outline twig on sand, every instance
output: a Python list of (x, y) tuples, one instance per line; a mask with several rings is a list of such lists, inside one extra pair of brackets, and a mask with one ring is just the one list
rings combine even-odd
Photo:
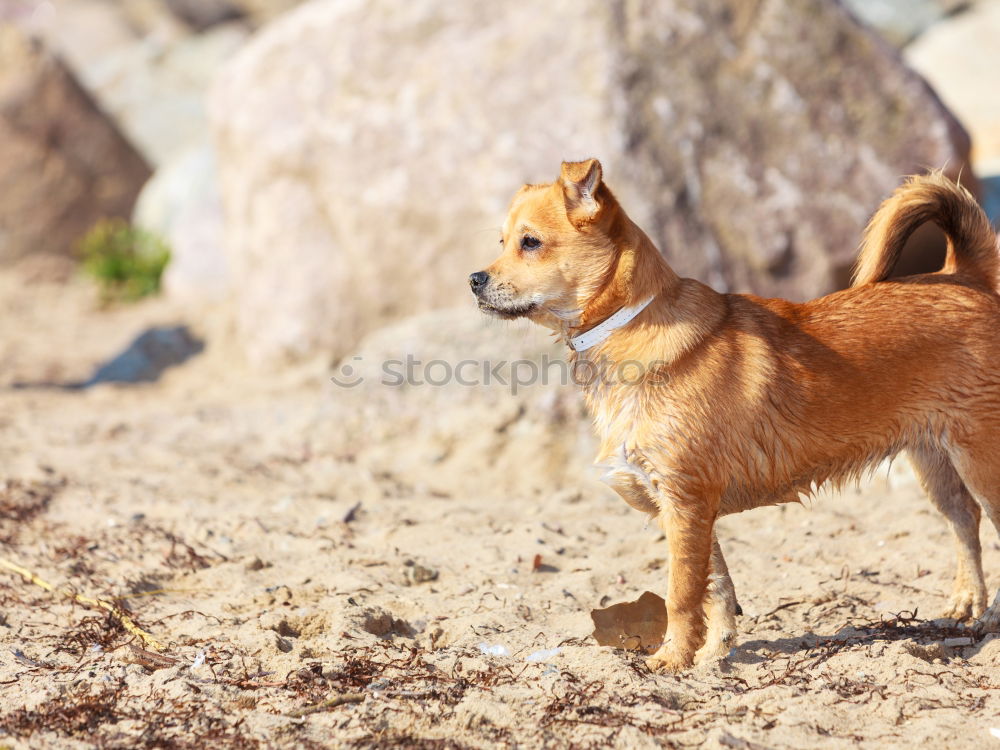
[(124, 601), (129, 599), (147, 597), (159, 596), (172, 593), (189, 594), (199, 594), (212, 593), (212, 591), (207, 589), (171, 588), (158, 588), (130, 593), (112, 597), (116, 601)]
[(356, 514), (360, 509), (362, 505), (362, 501), (358, 501), (353, 505), (349, 509), (344, 515), (342, 519), (342, 523), (348, 524), (352, 522), (356, 519)]
[(363, 701), (366, 696), (362, 693), (344, 693), (330, 698), (317, 704), (298, 709), (287, 714), (291, 718), (299, 718), (331, 708), (345, 704), (352, 703), (359, 703)]
[(68, 590), (59, 590), (50, 583), (39, 577), (27, 569), (4, 558), (0, 557), (0, 566), (18, 574), (28, 582), (32, 583), (50, 592), (64, 595), (87, 607), (93, 607), (104, 609), (117, 619), (126, 630), (141, 640), (145, 646), (155, 651), (165, 651), (165, 646), (139, 627), (135, 623), (125, 611), (110, 601), (84, 596)]
[(175, 666), (179, 661), (175, 658), (167, 656), (143, 649), (133, 644), (128, 644), (134, 660), (141, 665), (151, 669), (157, 669)]

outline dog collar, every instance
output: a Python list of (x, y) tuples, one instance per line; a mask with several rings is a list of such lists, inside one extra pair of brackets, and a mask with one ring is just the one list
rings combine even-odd
[(651, 303), (655, 295), (636, 305), (622, 308), (595, 327), (584, 333), (569, 339), (570, 348), (578, 352), (586, 350), (591, 348), (607, 339), (611, 333), (627, 324), (637, 316)]

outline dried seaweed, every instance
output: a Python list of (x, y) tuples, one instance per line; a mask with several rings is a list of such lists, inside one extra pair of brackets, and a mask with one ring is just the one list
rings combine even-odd
[[(871, 622), (857, 616), (868, 604), (853, 598), (832, 614), (851, 625), (833, 637), (811, 638), (800, 648), (774, 654), (766, 641), (757, 674), (716, 674), (711, 687), (679, 690), (686, 680), (650, 676), (639, 653), (618, 652), (629, 689), (603, 675), (536, 667), (514, 659), (485, 659), (478, 651), (449, 647), (449, 666), (442, 668), (440, 656), (402, 638), (369, 642), (345, 636), (340, 651), (295, 663), (291, 670), (274, 673), (266, 655), (247, 652), (225, 638), (230, 619), (190, 609), (141, 618), (156, 631), (182, 633), (170, 657), (146, 648), (113, 612), (102, 606), (97, 613), (76, 611), (67, 625), (65, 610), (48, 610), (58, 599), (20, 597), (31, 586), (0, 590), (1, 608), (49, 614), (50, 620), (27, 622), (33, 641), (15, 656), (5, 684), (19, 680), (67, 691), (31, 709), (19, 708), (0, 717), (0, 733), (56, 746), (60, 739), (77, 738), (99, 748), (171, 748), (291, 746), (323, 747), (335, 725), (338, 746), (464, 748), (462, 743), (442, 735), (459, 720), (479, 743), (496, 745), (533, 744), (580, 748), (622, 744), (638, 730), (666, 748), (696, 746), (711, 727), (740, 725), (768, 731), (779, 723), (777, 714), (752, 704), (736, 709), (723, 698), (752, 691), (770, 691), (766, 697), (820, 690), (846, 704), (881, 703), (892, 698), (902, 721), (938, 708), (984, 709), (984, 690), (998, 690), (1000, 685), (955, 663), (940, 672), (913, 669), (891, 684), (826, 664), (839, 654), (877, 650), (878, 644), (905, 641), (930, 644), (971, 633), (967, 628), (917, 621), (915, 611)], [(64, 572), (71, 562), (75, 589), (99, 590), (103, 599), (131, 617), (123, 602), (143, 593), (170, 592), (169, 579), (216, 564), (224, 557), (171, 531), (137, 522), (98, 531), (96, 540), (60, 533), (44, 551)], [(501, 701), (508, 685), (531, 686), (533, 699), (518, 708), (518, 726), (495, 725), (487, 713), (470, 723), (463, 712), (478, 701)], [(115, 588), (95, 572), (104, 562), (152, 548), (163, 551), (152, 556), (152, 569), (140, 569)], [(280, 726), (259, 737), (248, 728), (250, 713), (269, 714)], [(836, 727), (809, 724), (808, 730), (817, 736), (835, 736)], [(489, 639), (505, 628), (477, 624), (473, 631)], [(592, 649), (591, 639), (566, 639), (558, 645)], [(926, 694), (936, 683), (949, 689), (949, 697)], [(529, 647), (550, 642), (551, 633), (539, 632)], [(195, 619), (196, 627), (182, 627), (178, 621)], [(153, 685), (144, 676), (160, 669)], [(31, 643), (50, 649), (32, 652)]]
[(66, 484), (66, 478), (60, 478), (41, 481), (26, 482), (16, 479), (9, 479), (0, 484), (0, 543), (14, 544), (21, 529), (47, 510), (52, 500)]
[(124, 692), (124, 684), (119, 684), (113, 687), (107, 687), (97, 692), (90, 692), (86, 687), (44, 702), (34, 709), (21, 708), (0, 717), (0, 730), (19, 738), (29, 738), (40, 732), (53, 732), (63, 736), (89, 735), (103, 725), (118, 723), (122, 718), (119, 702)]
[(472, 746), (457, 741), (449, 738), (420, 738), (408, 733), (390, 730), (384, 732), (367, 734), (350, 742), (348, 747), (363, 748), (377, 747), (382, 748), (398, 748), (408, 750), (471, 750)]
[(205, 551), (199, 551), (195, 546), (175, 532), (140, 520), (132, 526), (137, 535), (143, 538), (147, 535), (163, 539), (171, 544), (164, 556), (163, 561), (167, 568), (185, 570), (195, 572), (212, 566), (216, 561), (225, 562), (228, 558), (224, 555), (201, 544)]
[(129, 614), (116, 604), (103, 599), (86, 596), (67, 590), (58, 590), (51, 584), (24, 567), (0, 557), (0, 566), (20, 575), (26, 582), (31, 583), (52, 593), (61, 594), (82, 605), (105, 610), (113, 617), (130, 633), (141, 640), (146, 646), (159, 651), (166, 647), (137, 625)]
[[(127, 696), (123, 682), (95, 691), (81, 687), (57, 698), (48, 700), (33, 709), (21, 708), (0, 717), (0, 731), (24, 740), (48, 731), (62, 737), (73, 737), (88, 741), (98, 748), (160, 748), (168, 750), (194, 750), (202, 748), (258, 748), (264, 745), (244, 728), (242, 718), (234, 721), (223, 711), (208, 712), (201, 703), (179, 700), (150, 700), (144, 697)], [(124, 721), (136, 722), (142, 728), (138, 735), (122, 736), (113, 729)]]
[(121, 645), (132, 637), (128, 630), (110, 612), (103, 616), (98, 615), (86, 616), (80, 619), (74, 628), (64, 632), (57, 637), (55, 652), (65, 652), (78, 657), (95, 650), (110, 651)]

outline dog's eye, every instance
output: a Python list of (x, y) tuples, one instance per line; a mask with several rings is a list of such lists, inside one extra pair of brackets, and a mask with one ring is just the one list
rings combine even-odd
[(541, 245), (541, 241), (538, 239), (529, 235), (527, 235), (522, 238), (521, 243), (521, 248), (525, 250), (532, 250), (537, 249)]

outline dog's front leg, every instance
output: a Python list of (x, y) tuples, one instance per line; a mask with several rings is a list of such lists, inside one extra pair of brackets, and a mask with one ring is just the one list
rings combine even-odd
[(727, 656), (736, 638), (736, 616), (740, 612), (734, 586), (716, 534), (713, 529), (712, 538), (712, 549), (709, 580), (704, 605), (704, 609), (707, 620), (707, 633), (705, 642), (695, 655), (695, 663), (707, 662)]
[(692, 665), (695, 653), (705, 640), (705, 616), (703, 605), (705, 599), (709, 567), (713, 543), (713, 525), (718, 511), (718, 498), (711, 499), (688, 497), (674, 497), (664, 503), (660, 518), (667, 538), (670, 554), (667, 603), (668, 625), (664, 644), (646, 662), (652, 671), (678, 671)]

